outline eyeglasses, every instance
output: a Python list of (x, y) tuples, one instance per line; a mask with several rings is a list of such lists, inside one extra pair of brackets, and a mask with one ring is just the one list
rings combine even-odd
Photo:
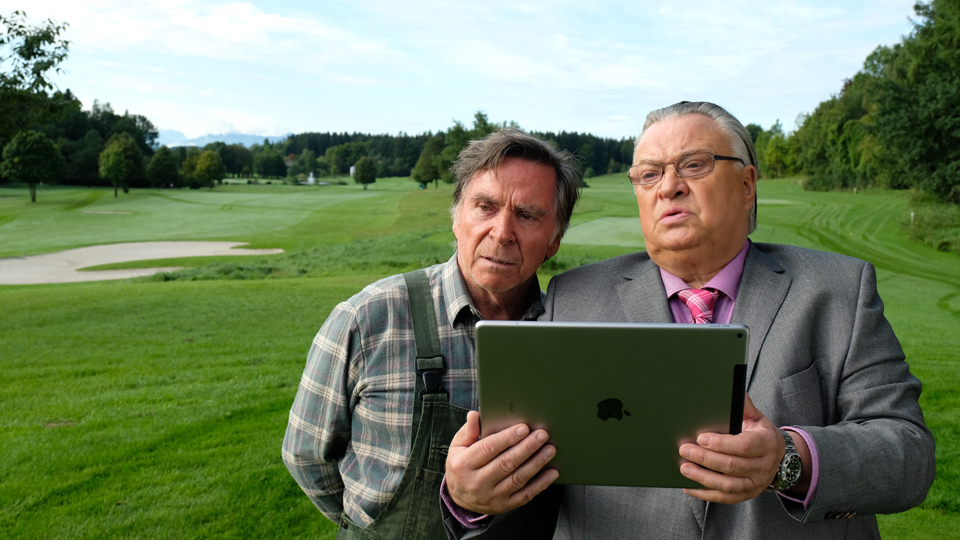
[[(739, 161), (743, 166), (744, 160), (734, 157), (717, 155), (707, 152), (685, 155), (673, 163), (678, 177), (687, 178), (702, 176), (714, 170), (715, 166), (715, 160), (722, 160)], [(651, 185), (659, 182), (662, 178), (666, 164), (650, 162), (643, 162), (629, 168), (628, 177), (633, 185)]]

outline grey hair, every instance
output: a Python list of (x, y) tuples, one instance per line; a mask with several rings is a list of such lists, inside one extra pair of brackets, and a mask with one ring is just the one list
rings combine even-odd
[[(708, 102), (696, 102), (682, 101), (672, 105), (650, 112), (647, 116), (641, 132), (635, 141), (634, 150), (638, 147), (643, 136), (649, 127), (658, 122), (670, 119), (675, 119), (692, 114), (701, 114), (715, 121), (718, 127), (727, 137), (733, 147), (735, 156), (739, 158), (759, 171), (757, 155), (750, 134), (738, 119), (718, 105)], [(748, 219), (748, 233), (755, 231), (757, 227), (757, 201), (755, 193), (754, 207)]]
[(562, 237), (568, 227), (575, 206), (579, 198), (582, 183), (579, 162), (569, 151), (557, 151), (548, 143), (515, 128), (508, 127), (468, 143), (450, 169), (456, 181), (450, 213), (455, 223), (462, 203), (462, 197), (467, 186), (477, 174), (490, 170), (497, 171), (505, 158), (517, 158), (551, 167), (556, 172), (555, 206), (556, 224), (553, 239)]

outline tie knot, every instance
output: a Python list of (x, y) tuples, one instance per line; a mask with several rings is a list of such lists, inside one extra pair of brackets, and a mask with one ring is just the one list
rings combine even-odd
[(712, 322), (714, 306), (719, 291), (706, 289), (688, 289), (677, 292), (680, 299), (686, 304), (690, 311), (692, 316), (692, 322), (698, 324), (707, 324)]

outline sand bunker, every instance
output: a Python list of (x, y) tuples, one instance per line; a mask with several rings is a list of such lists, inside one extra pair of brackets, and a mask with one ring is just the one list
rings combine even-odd
[(101, 245), (74, 249), (41, 255), (0, 259), (0, 285), (13, 285), (80, 282), (130, 278), (177, 270), (182, 267), (168, 267), (81, 272), (77, 270), (87, 267), (131, 261), (210, 256), (264, 255), (283, 253), (283, 249), (230, 249), (247, 244), (240, 242), (172, 242), (145, 242)]

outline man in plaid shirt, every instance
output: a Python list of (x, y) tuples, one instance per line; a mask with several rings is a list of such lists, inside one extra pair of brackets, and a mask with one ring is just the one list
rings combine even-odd
[[(425, 401), (418, 429), (414, 429), (417, 344), (405, 277), (397, 275), (376, 282), (334, 309), (313, 341), (283, 443), (282, 458), (296, 481), (324, 516), (340, 524), (339, 538), (445, 538), (440, 515), (440, 488), (446, 451), (454, 434), (465, 421), (468, 409), (476, 411), (475, 324), (480, 319), (535, 320), (542, 311), (542, 293), (535, 273), (541, 264), (556, 253), (579, 194), (580, 179), (574, 157), (516, 129), (507, 129), (468, 144), (451, 169), (457, 179), (451, 213), (458, 250), (448, 262), (425, 269), (443, 360), (441, 386), (447, 397), (439, 403)], [(543, 433), (523, 433), (532, 440)]]

